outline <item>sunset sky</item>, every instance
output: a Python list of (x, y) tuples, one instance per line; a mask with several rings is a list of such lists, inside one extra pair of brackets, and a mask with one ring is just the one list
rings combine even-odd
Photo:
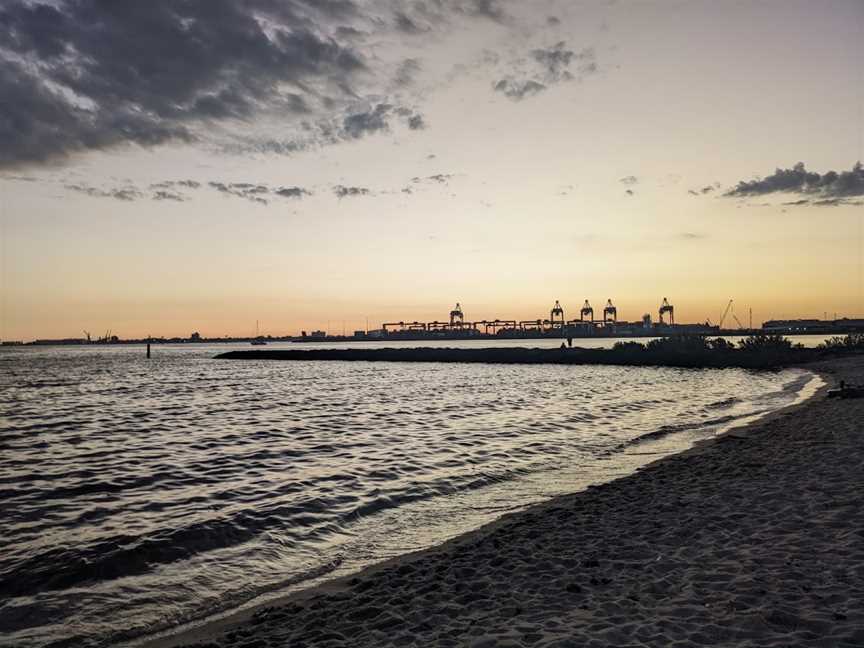
[(862, 282), (862, 135), (864, 92), (864, 4), (861, 0), (726, 2), (605, 2), (473, 0), (200, 0), (137, 2), (6, 0), (0, 7), (0, 252), (2, 256), (2, 339), (77, 337), (109, 329), (121, 336), (251, 335), (259, 319), (264, 333), (278, 335), (328, 327), (332, 334), (394, 320), (442, 320), (458, 300), (469, 319), (546, 317), (556, 298), (573, 318), (586, 297), (598, 311), (612, 297), (621, 319), (636, 320), (668, 297), (680, 322), (717, 321), (730, 298), (742, 322), (752, 307), (754, 322), (783, 317), (864, 317)]

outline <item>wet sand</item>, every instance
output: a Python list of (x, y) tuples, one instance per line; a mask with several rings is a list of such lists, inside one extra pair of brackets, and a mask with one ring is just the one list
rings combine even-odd
[[(150, 644), (153, 648), (182, 645), (253, 648), (319, 646), (611, 646), (864, 647), (864, 399), (829, 400), (823, 391), (807, 402), (653, 464), (630, 476), (516, 513), (432, 549), (394, 559), (353, 576), (286, 598), (281, 603)], [(864, 383), (864, 357), (813, 365), (829, 381)]]

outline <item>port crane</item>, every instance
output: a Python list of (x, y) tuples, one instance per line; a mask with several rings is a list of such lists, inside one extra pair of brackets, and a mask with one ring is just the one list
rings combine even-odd
[(733, 301), (734, 300), (730, 299), (718, 323), (718, 327), (722, 329), (723, 324), (726, 318), (732, 307)]
[(727, 316), (731, 314), (731, 317), (734, 319), (740, 330), (744, 330), (745, 328), (743, 324), (739, 320), (734, 312), (733, 305), (733, 301), (734, 300), (730, 299), (718, 323), (718, 327), (722, 329), (724, 321), (726, 320)]
[(556, 300), (554, 305), (550, 312), (550, 325), (552, 328), (559, 327), (563, 328), (565, 324), (564, 310), (561, 306), (558, 300)]
[(589, 301), (586, 299), (583, 306), (580, 311), (580, 321), (584, 321), (585, 315), (589, 316), (589, 321), (593, 321), (594, 317), (593, 316), (594, 312), (592, 307), (590, 305)]
[(669, 317), (669, 324), (674, 326), (674, 305), (669, 304), (668, 300), (665, 296), (659, 309), (659, 316), (660, 324), (662, 325), (666, 323), (664, 320), (664, 314), (668, 313)]
[(617, 320), (617, 308), (612, 304), (611, 299), (607, 299), (607, 304), (604, 308), (603, 313), (603, 318), (604, 324), (607, 320), (607, 315), (614, 324)]
[(454, 309), (450, 311), (449, 317), (450, 319), (450, 328), (462, 328), (464, 325), (464, 316), (463, 312), (459, 303), (457, 303)]

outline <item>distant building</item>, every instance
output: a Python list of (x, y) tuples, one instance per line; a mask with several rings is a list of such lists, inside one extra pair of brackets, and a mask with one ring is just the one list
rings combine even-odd
[(201, 341), (201, 337), (199, 332), (193, 332), (190, 336), (189, 340), (193, 342), (197, 342)]
[(856, 319), (843, 318), (834, 320), (803, 319), (789, 320), (770, 320), (762, 323), (762, 331), (766, 333), (791, 334), (805, 334), (809, 333), (828, 334), (841, 334), (857, 332), (864, 332), (864, 319)]

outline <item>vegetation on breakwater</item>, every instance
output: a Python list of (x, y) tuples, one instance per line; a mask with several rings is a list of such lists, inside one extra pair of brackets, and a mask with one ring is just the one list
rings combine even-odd
[(253, 359), (307, 361), (459, 362), (466, 363), (539, 364), (598, 364), (640, 366), (662, 366), (704, 368), (736, 367), (758, 369), (769, 369), (801, 364), (838, 356), (864, 352), (864, 336), (854, 335), (833, 339), (815, 348), (804, 348), (781, 336), (758, 334), (741, 340), (737, 346), (722, 338), (707, 338), (699, 336), (687, 336), (660, 338), (644, 344), (636, 342), (619, 342), (609, 349), (563, 348), (544, 349), (516, 347), (506, 348), (429, 348), (317, 349), (305, 350), (283, 349), (233, 351), (216, 356), (222, 359)]

